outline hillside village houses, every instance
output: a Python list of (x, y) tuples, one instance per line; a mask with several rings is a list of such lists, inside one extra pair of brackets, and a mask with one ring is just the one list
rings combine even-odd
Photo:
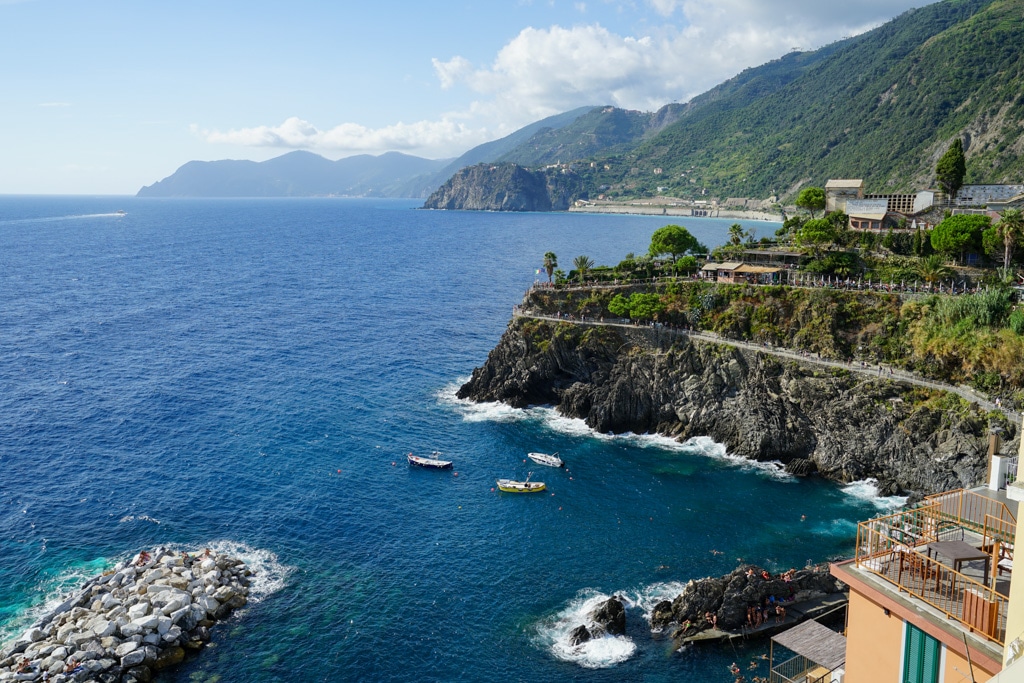
[(890, 228), (929, 229), (941, 218), (941, 212), (948, 209), (955, 213), (967, 212), (998, 213), (1010, 207), (1024, 208), (1024, 185), (1016, 184), (988, 185), (964, 185), (950, 202), (941, 192), (934, 190), (925, 190), (910, 194), (864, 194), (863, 179), (831, 179), (825, 185), (826, 212), (843, 211), (849, 218), (849, 228), (853, 230), (886, 230)]
[[(847, 214), (849, 230), (872, 231), (931, 229), (940, 221), (947, 210), (953, 213), (985, 213), (998, 220), (998, 214), (1008, 208), (1024, 208), (1024, 184), (978, 185), (964, 185), (950, 202), (941, 191), (923, 190), (915, 193), (865, 194), (863, 179), (831, 179), (825, 184), (826, 213), (837, 211)], [(698, 273), (699, 278), (727, 283), (753, 283), (768, 284), (788, 281), (787, 272), (796, 267), (802, 257), (801, 253), (772, 250), (749, 250), (742, 253), (743, 260), (723, 263), (708, 262)], [(745, 209), (764, 208), (767, 201), (777, 201), (774, 197), (765, 201), (730, 197), (723, 205)]]

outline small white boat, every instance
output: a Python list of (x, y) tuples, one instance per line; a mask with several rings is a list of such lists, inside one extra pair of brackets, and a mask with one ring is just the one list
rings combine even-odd
[(559, 457), (557, 452), (553, 454), (548, 454), (533, 452), (529, 452), (528, 456), (530, 459), (539, 464), (552, 467), (563, 467), (565, 462)]
[(407, 457), (409, 464), (421, 467), (437, 469), (447, 469), (452, 467), (453, 461), (443, 460), (438, 457), (442, 454), (434, 450), (430, 457), (417, 456), (408, 452)]

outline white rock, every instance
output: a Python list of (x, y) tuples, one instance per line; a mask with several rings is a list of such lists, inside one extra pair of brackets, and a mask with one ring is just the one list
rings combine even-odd
[(139, 581), (146, 583), (151, 583), (166, 576), (167, 570), (161, 567), (155, 567), (144, 574)]
[(219, 608), (220, 604), (216, 599), (211, 596), (204, 595), (199, 597), (195, 603), (200, 606), (209, 614), (211, 614)]
[(160, 616), (153, 614), (151, 614), (135, 620), (131, 623), (137, 624), (143, 631), (152, 631), (158, 627)]
[(144, 651), (136, 649), (121, 658), (121, 668), (126, 669), (141, 665), (145, 658)]
[(105, 621), (93, 627), (93, 633), (100, 638), (105, 638), (110, 636), (117, 632), (117, 624), (113, 621)]
[[(150, 585), (148, 589), (148, 595), (153, 596), (172, 589), (165, 583), (155, 583)], [(158, 579), (155, 581), (161, 582), (164, 580), (162, 579)]]
[(221, 586), (214, 594), (214, 598), (221, 602), (226, 602), (236, 595), (237, 591), (231, 586)]
[(215, 568), (217, 563), (211, 558), (205, 558), (200, 564), (200, 568), (205, 572)]
[(131, 641), (127, 641), (118, 646), (114, 651), (118, 657), (123, 657), (138, 648), (138, 644)]
[(168, 615), (173, 623), (176, 624), (191, 610), (191, 606), (184, 606)]
[(24, 635), (29, 641), (34, 643), (43, 640), (46, 636), (45, 632), (39, 628), (32, 628)]
[(143, 630), (141, 626), (133, 621), (120, 625), (119, 629), (122, 637), (127, 639), (139, 636)]
[(172, 600), (165, 605), (161, 608), (161, 612), (165, 615), (169, 615), (183, 607), (183, 602), (180, 597)]
[(161, 640), (161, 636), (157, 633), (152, 633), (147, 635), (143, 638), (143, 642), (147, 645), (156, 645), (160, 644)]
[(80, 648), (90, 641), (95, 639), (94, 635), (90, 630), (85, 632), (75, 632), (68, 636), (66, 643), (74, 646)]
[(167, 642), (172, 642), (176, 640), (181, 637), (182, 633), (182, 629), (178, 626), (174, 625), (168, 629), (167, 633), (163, 634), (163, 640)]
[(73, 622), (65, 623), (65, 624), (58, 629), (56, 637), (59, 642), (66, 643), (70, 635), (75, 631), (76, 627)]
[(137, 620), (149, 614), (150, 608), (150, 603), (146, 602), (140, 602), (128, 608), (127, 613), (131, 620)]
[(172, 625), (172, 621), (170, 617), (164, 616), (159, 616), (158, 619), (157, 632), (161, 635), (166, 634)]

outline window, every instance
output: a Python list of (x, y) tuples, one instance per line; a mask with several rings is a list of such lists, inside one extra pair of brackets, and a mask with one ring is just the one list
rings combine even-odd
[(940, 644), (937, 640), (911, 624), (906, 622), (906, 634), (903, 657), (904, 661), (902, 683), (938, 683), (939, 677), (940, 651)]

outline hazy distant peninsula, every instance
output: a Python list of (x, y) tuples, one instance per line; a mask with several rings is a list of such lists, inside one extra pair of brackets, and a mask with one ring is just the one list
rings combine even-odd
[(171, 176), (139, 190), (138, 197), (280, 197), (359, 196), (392, 197), (408, 196), (402, 190), (412, 179), (434, 173), (449, 164), (450, 160), (431, 160), (390, 151), (379, 156), (359, 155), (334, 161), (306, 151), (296, 151), (262, 162), (238, 160), (192, 161), (183, 165)]

